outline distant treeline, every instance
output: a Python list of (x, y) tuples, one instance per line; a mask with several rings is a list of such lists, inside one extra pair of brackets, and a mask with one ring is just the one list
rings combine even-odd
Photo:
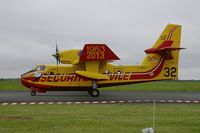
[(21, 80), (19, 78), (0, 78), (0, 81), (12, 81)]

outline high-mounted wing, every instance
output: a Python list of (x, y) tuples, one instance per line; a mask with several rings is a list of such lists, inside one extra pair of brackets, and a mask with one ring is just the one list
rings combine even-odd
[(80, 61), (110, 61), (119, 60), (119, 57), (115, 55), (113, 51), (109, 48), (105, 45), (107, 44), (85, 44), (85, 45), (82, 52), (80, 57)]
[(67, 50), (61, 51), (58, 53), (60, 62), (64, 64), (81, 65), (81, 70), (76, 70), (75, 73), (81, 76), (91, 79), (98, 80), (109, 79), (109, 77), (105, 74), (100, 73), (99, 68), (100, 70), (100, 63), (103, 62), (110, 62), (115, 60), (119, 60), (119, 57), (116, 55), (114, 53), (110, 48), (108, 48), (106, 44), (85, 44), (83, 50), (76, 49), (72, 50)]

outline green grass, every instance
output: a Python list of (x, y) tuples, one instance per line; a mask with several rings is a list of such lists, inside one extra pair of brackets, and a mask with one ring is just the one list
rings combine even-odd
[[(141, 133), (141, 129), (149, 127), (152, 127), (152, 104), (125, 104), (93, 105), (89, 104), (90, 105), (24, 105), (18, 105), (14, 106), (10, 105), (0, 107), (0, 132), (7, 133), (7, 132), (18, 133), (27, 133), (25, 132), (34, 133), (41, 133), (45, 132), (52, 133), (56, 132), (63, 133), (61, 132), (74, 133), (137, 133)], [(156, 104), (156, 114), (155, 125), (156, 133), (200, 133), (200, 106), (197, 104)]]
[[(136, 84), (128, 85), (118, 86), (110, 87), (100, 88), (103, 90), (118, 90), (135, 91), (200, 91), (200, 81), (161, 81), (157, 82), (151, 82)], [(5, 80), (0, 80), (0, 90), (28, 90), (21, 84), (19, 79), (3, 79)]]
[(28, 90), (21, 84), (19, 79), (1, 79), (0, 82), (0, 90)]
[(200, 91), (200, 81), (159, 81), (157, 82), (149, 82), (136, 84), (128, 85), (118, 86), (112, 87), (108, 87), (102, 89), (106, 90), (119, 90), (136, 91)]

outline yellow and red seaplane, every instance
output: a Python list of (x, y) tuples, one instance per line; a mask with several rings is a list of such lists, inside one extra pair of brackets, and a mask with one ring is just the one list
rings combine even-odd
[(56, 44), (56, 52), (53, 56), (56, 58), (57, 62), (55, 65), (41, 64), (36, 65), (36, 67), (29, 71), (25, 73), (21, 76), (21, 83), (25, 86), (31, 90), (31, 95), (35, 97), (36, 92), (57, 91), (87, 91), (93, 97), (97, 97), (100, 93), (98, 88), (103, 87), (119, 85), (139, 83), (145, 82), (165, 80), (174, 80), (178, 79), (178, 69), (179, 51), (184, 48), (180, 48), (181, 30), (181, 26), (174, 24), (168, 24), (159, 37), (153, 46), (153, 47), (145, 50), (146, 56), (140, 65), (126, 66), (128, 65), (114, 65), (110, 63), (116, 60), (119, 60), (119, 57), (105, 44), (85, 44), (84, 49), (78, 49), (59, 51)]

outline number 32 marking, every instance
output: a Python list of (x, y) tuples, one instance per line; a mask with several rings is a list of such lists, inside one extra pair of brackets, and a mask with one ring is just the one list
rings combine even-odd
[(167, 77), (171, 76), (172, 77), (176, 77), (176, 67), (172, 67), (171, 70), (169, 67), (165, 67), (164, 70), (165, 71), (164, 76)]

